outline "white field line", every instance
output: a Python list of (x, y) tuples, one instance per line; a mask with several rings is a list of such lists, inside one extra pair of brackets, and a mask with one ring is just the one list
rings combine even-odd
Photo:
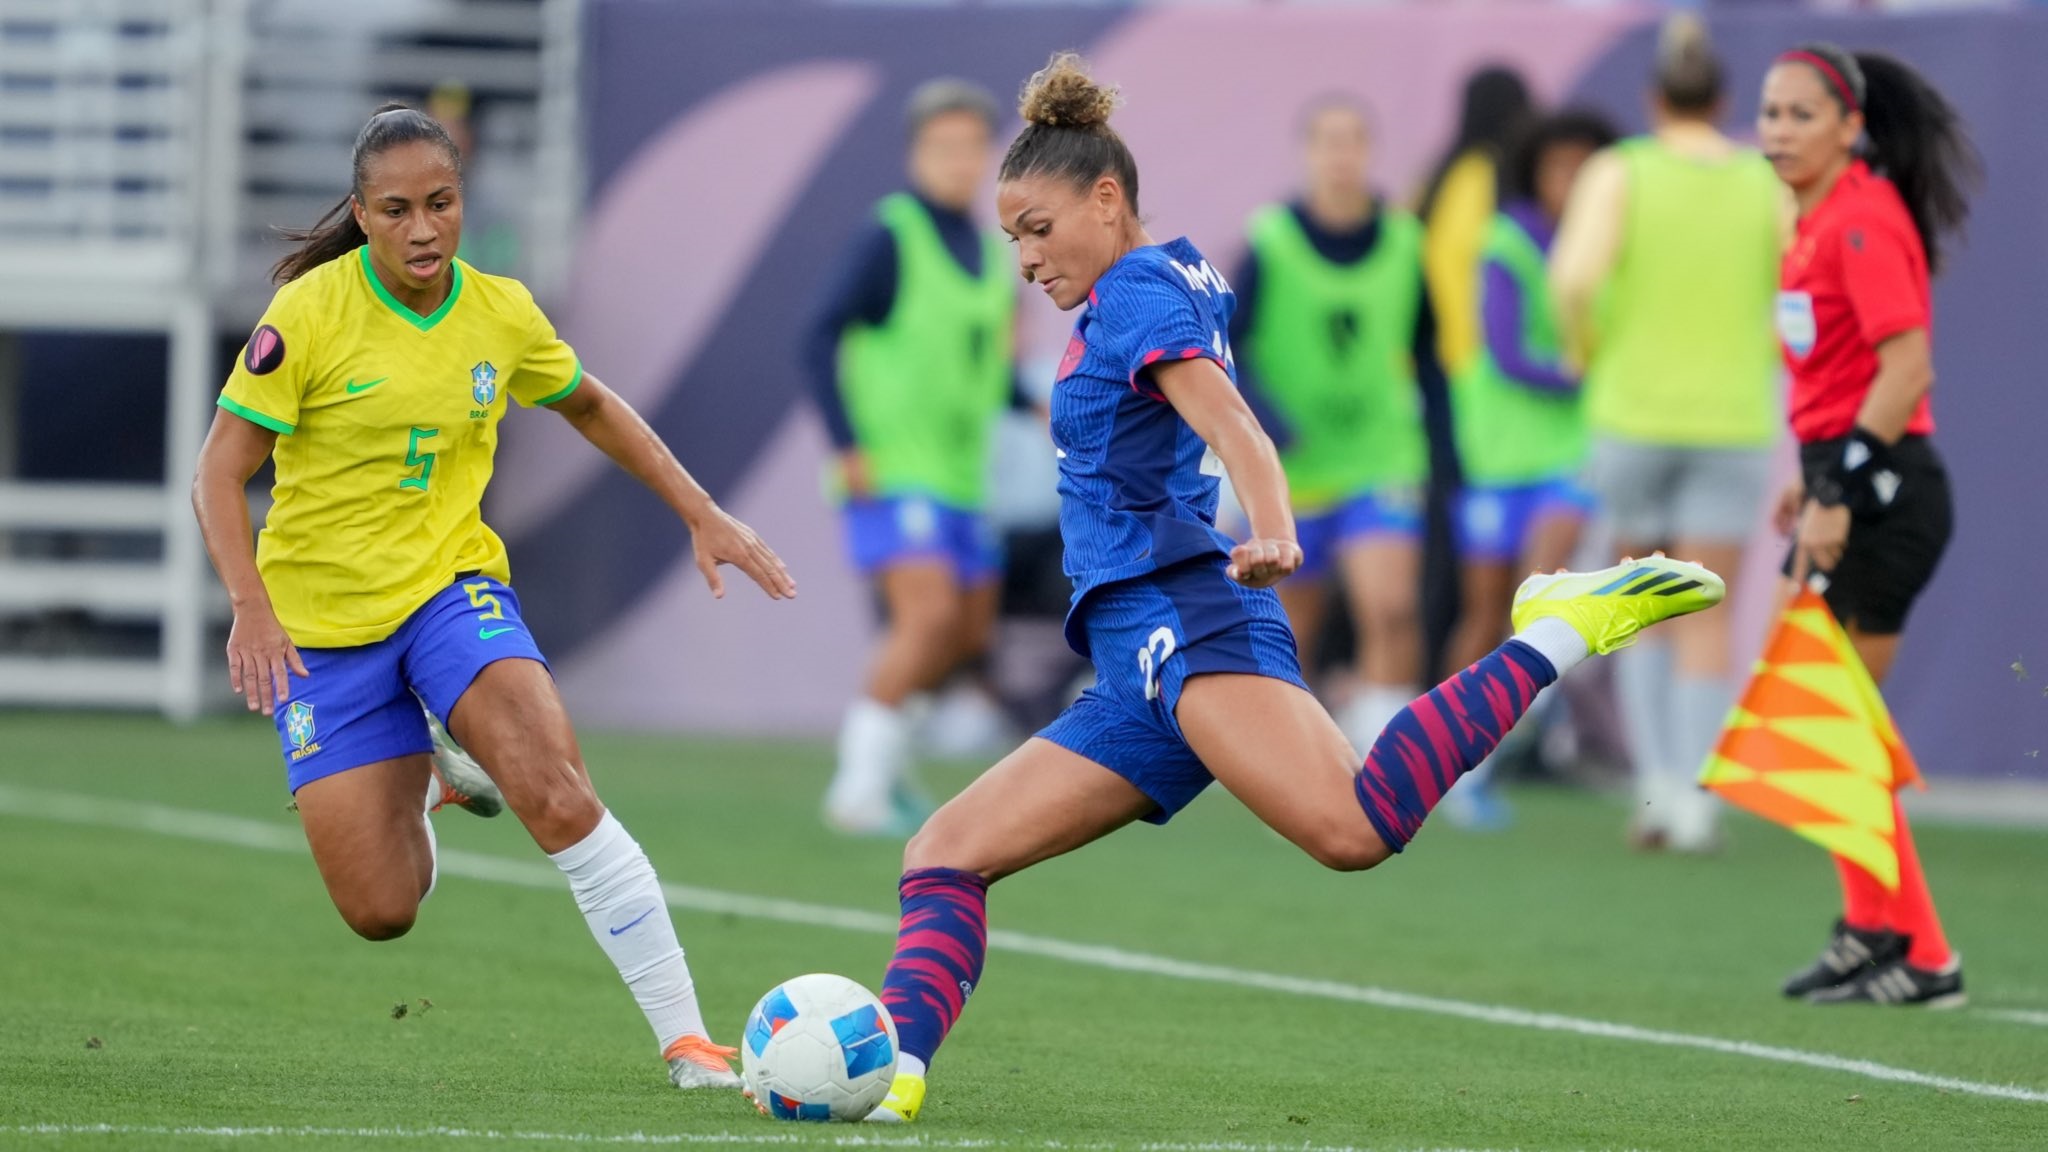
[[(85, 1135), (225, 1138), (276, 1138), (364, 1140), (449, 1140), (669, 1147), (716, 1146), (913, 1149), (1005, 1149), (1073, 1152), (1371, 1152), (1375, 1150), (1347, 1145), (1282, 1144), (1239, 1142), (1176, 1142), (1136, 1141), (1129, 1143), (937, 1138), (915, 1135), (877, 1135), (837, 1126), (791, 1126), (777, 1133), (652, 1133), (594, 1134), (444, 1127), (374, 1128), (257, 1126), (253, 1127), (35, 1124), (0, 1128), (0, 1134), (68, 1136)], [(1383, 1149), (1379, 1152), (1478, 1152), (1482, 1150), (1433, 1147), (1404, 1150)]]
[(2005, 1021), (2038, 1026), (2048, 1027), (2048, 1011), (2004, 1009), (1985, 1009), (1975, 1013)]
[[(1482, 1023), (1731, 1055), (1964, 1094), (2034, 1103), (2048, 1103), (2048, 1091), (2011, 1084), (1988, 1083), (1928, 1073), (1832, 1054), (1409, 993), (1376, 987), (1207, 964), (999, 929), (989, 934), (992, 948), (1092, 967), (1452, 1017)], [(68, 823), (157, 833), (191, 840), (294, 853), (306, 850), (299, 828), (220, 814), (0, 784), (0, 812)], [(664, 895), (672, 908), (894, 936), (898, 926), (895, 916), (664, 883)], [(566, 882), (549, 863), (447, 849), (438, 856), (442, 874), (534, 888), (561, 889)]]

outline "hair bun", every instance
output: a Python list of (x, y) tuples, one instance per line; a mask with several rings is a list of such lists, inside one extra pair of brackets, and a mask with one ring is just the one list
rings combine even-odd
[(1659, 64), (1665, 67), (1711, 54), (1713, 50), (1706, 23), (1695, 12), (1681, 11), (1672, 14), (1662, 24), (1658, 35), (1657, 53)]
[(1045, 126), (1086, 130), (1106, 124), (1120, 101), (1119, 91), (1113, 86), (1099, 85), (1089, 76), (1086, 61), (1075, 52), (1062, 52), (1054, 55), (1048, 63), (1028, 80), (1020, 96), (1019, 112), (1027, 123)]

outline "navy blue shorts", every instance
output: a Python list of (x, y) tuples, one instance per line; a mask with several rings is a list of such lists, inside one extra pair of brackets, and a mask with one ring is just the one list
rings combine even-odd
[(431, 751), (431, 739), (421, 706), (443, 720), (484, 667), (503, 658), (524, 658), (546, 663), (521, 618), (516, 594), (504, 582), (478, 575), (445, 589), (412, 614), (391, 637), (371, 644), (345, 648), (300, 648), (309, 677), (290, 676), (289, 702), (274, 713), (293, 793), (311, 781), (371, 763)]
[(1555, 515), (1568, 515), (1584, 520), (1596, 506), (1594, 496), (1567, 476), (1515, 486), (1466, 488), (1459, 496), (1458, 537), (1461, 556), (1468, 561), (1512, 564), (1521, 560), (1531, 527), (1541, 519)]
[(1423, 534), (1423, 506), (1420, 488), (1391, 488), (1357, 495), (1321, 512), (1296, 516), (1297, 539), (1305, 559), (1293, 579), (1313, 578), (1328, 572), (1345, 543), (1377, 536), (1393, 536), (1419, 541)]
[(908, 495), (848, 501), (844, 509), (848, 549), (855, 568), (868, 577), (903, 561), (936, 558), (949, 562), (962, 587), (985, 583), (1000, 578), (1003, 556), (994, 528), (984, 514), (951, 507), (922, 496)]
[(1146, 820), (1164, 824), (1214, 780), (1183, 738), (1175, 713), (1186, 680), (1207, 673), (1246, 673), (1282, 680), (1307, 689), (1299, 668), (1295, 641), (1275, 591), (1245, 588), (1224, 575), (1227, 558), (1209, 555), (1092, 591), (1076, 611), (1096, 670), (1097, 683), (1037, 735), (1097, 763), (1129, 781), (1159, 806)]

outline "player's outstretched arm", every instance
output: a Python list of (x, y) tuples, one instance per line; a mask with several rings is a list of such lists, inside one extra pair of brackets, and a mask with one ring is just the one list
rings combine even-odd
[(796, 585), (782, 561), (751, 529), (725, 512), (680, 464), (662, 440), (629, 404), (587, 372), (573, 393), (549, 406), (569, 421), (584, 437), (665, 501), (690, 528), (696, 563), (715, 597), (723, 598), (724, 586), (718, 567), (727, 563), (740, 569), (774, 599), (795, 597)]
[(1251, 538), (1234, 548), (1228, 575), (1250, 588), (1270, 586), (1295, 571), (1302, 562), (1285, 476), (1275, 447), (1233, 383), (1220, 366), (1204, 357), (1157, 363), (1150, 370), (1158, 390), (1220, 459), (1251, 524)]
[(193, 504), (207, 551), (232, 603), (233, 621), (226, 654), (233, 691), (244, 696), (249, 710), (271, 715), (276, 705), (288, 699), (289, 671), (307, 677), (303, 661), (277, 617), (256, 566), (252, 529), (245, 494), (246, 484), (272, 452), (277, 433), (226, 411), (218, 411), (199, 456), (193, 484)]

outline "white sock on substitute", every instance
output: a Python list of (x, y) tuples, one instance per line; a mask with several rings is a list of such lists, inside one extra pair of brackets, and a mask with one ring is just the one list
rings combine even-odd
[(1544, 656), (1553, 666), (1560, 679), (1588, 657), (1590, 650), (1586, 640), (1568, 623), (1555, 617), (1541, 617), (1511, 637), (1526, 644)]
[(903, 711), (862, 696), (849, 705), (839, 737), (837, 771), (826, 795), (826, 806), (829, 812), (845, 817), (860, 818), (885, 811), (891, 790), (900, 776), (909, 752), (911, 726)]
[(648, 1020), (663, 1051), (685, 1034), (706, 1035), (694, 985), (656, 875), (640, 846), (608, 811), (586, 839), (549, 857), (566, 876), (578, 906), (597, 941), (614, 964)]
[(1339, 719), (1339, 725), (1359, 753), (1362, 761), (1386, 726), (1405, 708), (1423, 693), (1418, 689), (1409, 687), (1363, 684)]
[(437, 838), (430, 814), (442, 795), (440, 781), (430, 771), (422, 818), (430, 859), (430, 873), (428, 883), (421, 897), (421, 903), (431, 896), (438, 882), (438, 849)]

